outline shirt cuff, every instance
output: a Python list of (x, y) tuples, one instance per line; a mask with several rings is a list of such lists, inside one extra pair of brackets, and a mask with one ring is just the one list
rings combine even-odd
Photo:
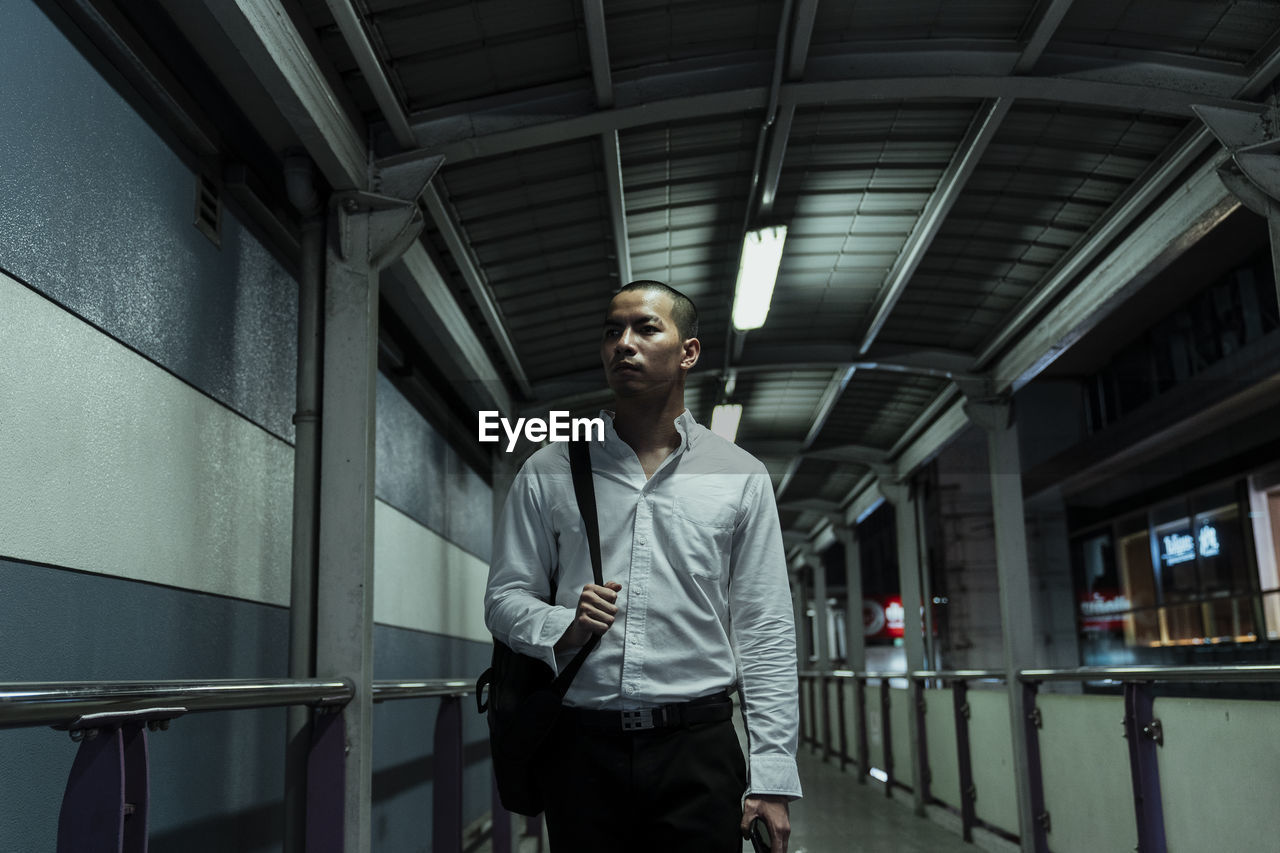
[(783, 796), (798, 800), (803, 795), (796, 762), (793, 757), (784, 755), (751, 755), (749, 759), (749, 772), (748, 795), (764, 795)]
[(558, 606), (551, 609), (543, 623), (542, 628), (537, 638), (533, 656), (547, 664), (555, 675), (559, 675), (559, 670), (554, 647), (573, 622), (575, 615), (575, 610), (564, 607)]

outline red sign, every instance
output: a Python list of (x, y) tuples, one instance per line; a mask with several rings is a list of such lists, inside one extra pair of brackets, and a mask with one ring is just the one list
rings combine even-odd
[(900, 596), (864, 597), (863, 608), (864, 634), (867, 639), (887, 639), (902, 638), (904, 634), (904, 610)]
[(1133, 606), (1119, 589), (1100, 589), (1092, 592), (1081, 593), (1079, 604), (1082, 630), (1086, 632), (1123, 632), (1125, 625), (1125, 615)]

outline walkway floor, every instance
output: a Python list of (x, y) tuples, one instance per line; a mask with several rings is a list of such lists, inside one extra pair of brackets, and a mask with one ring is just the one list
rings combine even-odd
[(882, 787), (875, 784), (859, 785), (852, 773), (841, 771), (836, 764), (824, 761), (805, 746), (798, 757), (805, 798), (794, 803), (791, 810), (792, 833), (789, 853), (972, 853), (979, 848), (964, 842), (960, 836), (924, 818), (917, 817), (908, 806), (885, 797)]

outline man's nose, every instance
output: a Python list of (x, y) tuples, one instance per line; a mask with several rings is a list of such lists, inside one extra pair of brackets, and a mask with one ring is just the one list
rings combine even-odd
[(634, 352), (633, 337), (633, 332), (629, 329), (624, 329), (619, 335), (615, 343), (615, 351)]

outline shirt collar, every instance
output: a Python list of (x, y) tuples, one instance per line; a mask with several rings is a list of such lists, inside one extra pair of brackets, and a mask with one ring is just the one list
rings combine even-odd
[[(614, 411), (602, 409), (600, 415), (605, 424), (605, 439), (604, 446), (613, 456), (624, 457), (634, 455), (631, 447), (618, 436), (614, 427)], [(675, 452), (682, 453), (691, 449), (697, 438), (697, 421), (686, 407), (673, 423), (681, 438), (680, 445)]]

